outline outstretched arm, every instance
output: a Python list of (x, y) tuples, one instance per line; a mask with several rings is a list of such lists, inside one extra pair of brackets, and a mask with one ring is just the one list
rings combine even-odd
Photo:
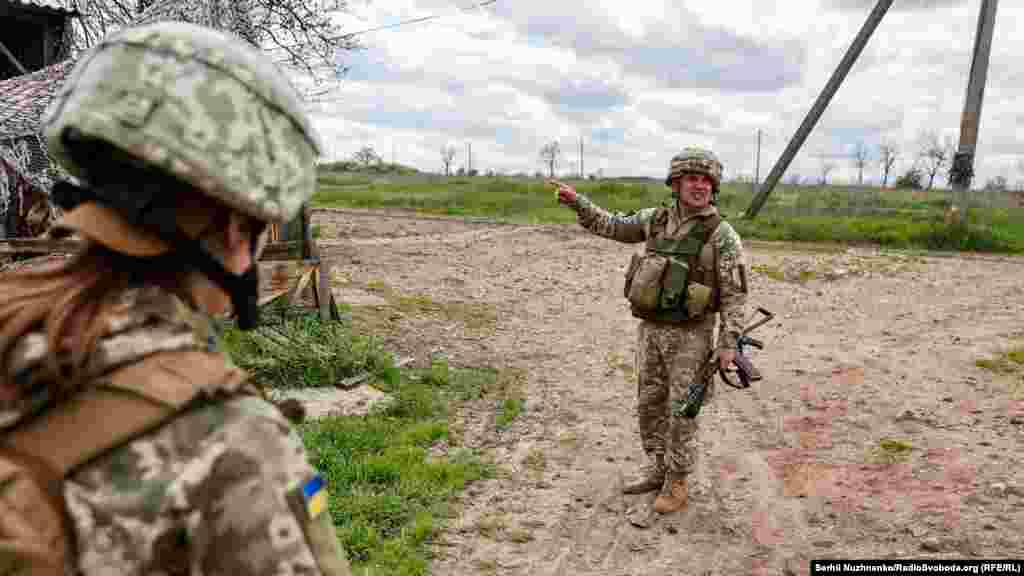
[(608, 212), (579, 193), (571, 186), (555, 180), (549, 180), (548, 183), (557, 187), (559, 202), (576, 210), (579, 223), (589, 231), (600, 236), (626, 243), (635, 243), (645, 241), (647, 224), (656, 212), (656, 208), (645, 209), (626, 215), (618, 213), (613, 214)]

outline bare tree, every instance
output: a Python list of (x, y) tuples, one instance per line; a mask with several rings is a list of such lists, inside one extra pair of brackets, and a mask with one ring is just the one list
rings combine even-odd
[(868, 163), (869, 151), (863, 142), (858, 142), (855, 146), (851, 157), (854, 165), (858, 170), (858, 185), (863, 185), (863, 175), (864, 169)]
[(364, 146), (353, 155), (353, 160), (366, 167), (381, 162), (381, 158), (371, 146)]
[(543, 146), (540, 152), (540, 157), (548, 167), (549, 171), (549, 177), (554, 179), (554, 171), (560, 157), (560, 149), (558, 141), (553, 141)]
[(953, 155), (953, 149), (950, 141), (944, 145), (940, 142), (938, 134), (934, 132), (924, 132), (920, 138), (920, 148), (919, 156), (923, 163), (925, 173), (928, 177), (928, 182), (927, 189), (932, 189), (936, 175), (951, 163)]
[(889, 143), (884, 143), (879, 146), (879, 163), (883, 171), (882, 189), (887, 186), (888, 177), (898, 156), (899, 152), (898, 148), (893, 144)]
[[(1024, 175), (1024, 159), (1018, 159), (1015, 165), (1017, 171), (1019, 175)], [(1024, 179), (1018, 179), (1013, 187), (1015, 191), (1020, 192), (1024, 192)]]
[(450, 175), (450, 168), (456, 154), (456, 150), (454, 146), (442, 146), (440, 150), (442, 162), (443, 163), (446, 177)]
[(821, 177), (819, 183), (822, 185), (826, 185), (828, 181), (829, 174), (834, 171), (837, 166), (834, 162), (827, 161), (825, 156), (821, 156)]
[(347, 0), (197, 0), (176, 2), (164, 0), (57, 0), (63, 8), (77, 11), (81, 16), (75, 19), (66, 40), (71, 55), (75, 55), (94, 45), (107, 34), (132, 22), (143, 23), (158, 20), (182, 20), (230, 31), (268, 52), (280, 64), (297, 68), (318, 80), (323, 79), (323, 71), (330, 71), (330, 77), (341, 76), (347, 69), (336, 64), (337, 51), (358, 49), (359, 45), (351, 34), (344, 34), (331, 18), (332, 12), (344, 12), (347, 8)]
[(1005, 176), (999, 175), (988, 180), (984, 187), (984, 191), (1005, 192), (1009, 189), (1008, 179)]

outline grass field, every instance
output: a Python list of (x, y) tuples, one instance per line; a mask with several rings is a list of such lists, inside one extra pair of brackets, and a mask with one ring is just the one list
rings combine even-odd
[[(972, 208), (967, 222), (958, 226), (947, 226), (943, 218), (950, 201), (949, 193), (858, 188), (777, 186), (755, 220), (740, 220), (753, 195), (749, 185), (724, 184), (719, 205), (744, 237), (755, 239), (818, 242), (871, 243), (888, 247), (1014, 253), (1024, 252), (1024, 210), (987, 198), (984, 206)], [(557, 204), (552, 189), (538, 179), (502, 177), (381, 177), (349, 176), (324, 172), (313, 206), (409, 209), (426, 213), (486, 217), (517, 223), (575, 223), (575, 213)], [(626, 212), (666, 202), (669, 190), (659, 182), (636, 180), (570, 181), (579, 191), (609, 211)]]

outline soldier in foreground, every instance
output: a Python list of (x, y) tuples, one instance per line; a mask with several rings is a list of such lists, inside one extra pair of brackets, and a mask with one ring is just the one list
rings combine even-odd
[(722, 220), (714, 204), (719, 191), (723, 166), (712, 152), (689, 147), (672, 159), (666, 184), (672, 188), (672, 205), (644, 209), (629, 215), (611, 215), (566, 184), (554, 181), (560, 202), (576, 210), (579, 223), (594, 234), (626, 243), (646, 242), (643, 254), (634, 255), (626, 274), (624, 294), (630, 302), (633, 315), (640, 318), (637, 360), (638, 370), (638, 416), (642, 445), (649, 461), (637, 478), (624, 485), (623, 493), (638, 494), (660, 490), (653, 508), (663, 514), (682, 509), (687, 503), (687, 476), (695, 466), (697, 420), (683, 415), (676, 409), (699, 373), (715, 374), (701, 369), (711, 352), (716, 312), (722, 317), (716, 351), (721, 369), (730, 371), (736, 356), (737, 339), (741, 334), (747, 295), (746, 262), (740, 237), (728, 223)]
[(242, 41), (213, 30), (182, 23), (164, 23), (128, 29), (110, 36), (82, 57), (43, 120), (49, 149), (80, 184), (58, 183), (53, 192), (74, 206), (57, 225), (77, 233), (86, 243), (77, 256), (53, 268), (0, 276), (0, 572), (22, 574), (350, 574), (326, 504), (326, 488), (289, 423), (219, 351), (210, 316), (233, 311), (243, 329), (256, 325), (257, 261), (266, 239), (266, 224), (290, 220), (313, 192), (318, 141), (290, 84), (262, 54)]

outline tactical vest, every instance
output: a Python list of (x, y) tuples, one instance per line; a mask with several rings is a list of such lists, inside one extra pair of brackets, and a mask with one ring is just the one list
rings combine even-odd
[(118, 369), (96, 380), (95, 385), (47, 408), (40, 414), (10, 430), (3, 431), (0, 440), (0, 574), (57, 576), (65, 574), (65, 567), (75, 559), (75, 542), (63, 495), (63, 480), (77, 467), (162, 425), (184, 410), (223, 390), (238, 395), (247, 377), (243, 371), (226, 365), (221, 355), (197, 350), (156, 353), (138, 362)]
[(716, 245), (711, 245), (711, 262), (709, 266), (702, 265), (701, 255), (722, 220), (718, 214), (697, 218), (685, 235), (668, 237), (668, 224), (672, 219), (668, 209), (659, 211), (649, 225), (644, 255), (634, 255), (627, 271), (624, 294), (630, 301), (632, 314), (636, 317), (658, 322), (683, 323), (717, 312), (720, 307), (719, 281), (717, 276), (718, 250)]

